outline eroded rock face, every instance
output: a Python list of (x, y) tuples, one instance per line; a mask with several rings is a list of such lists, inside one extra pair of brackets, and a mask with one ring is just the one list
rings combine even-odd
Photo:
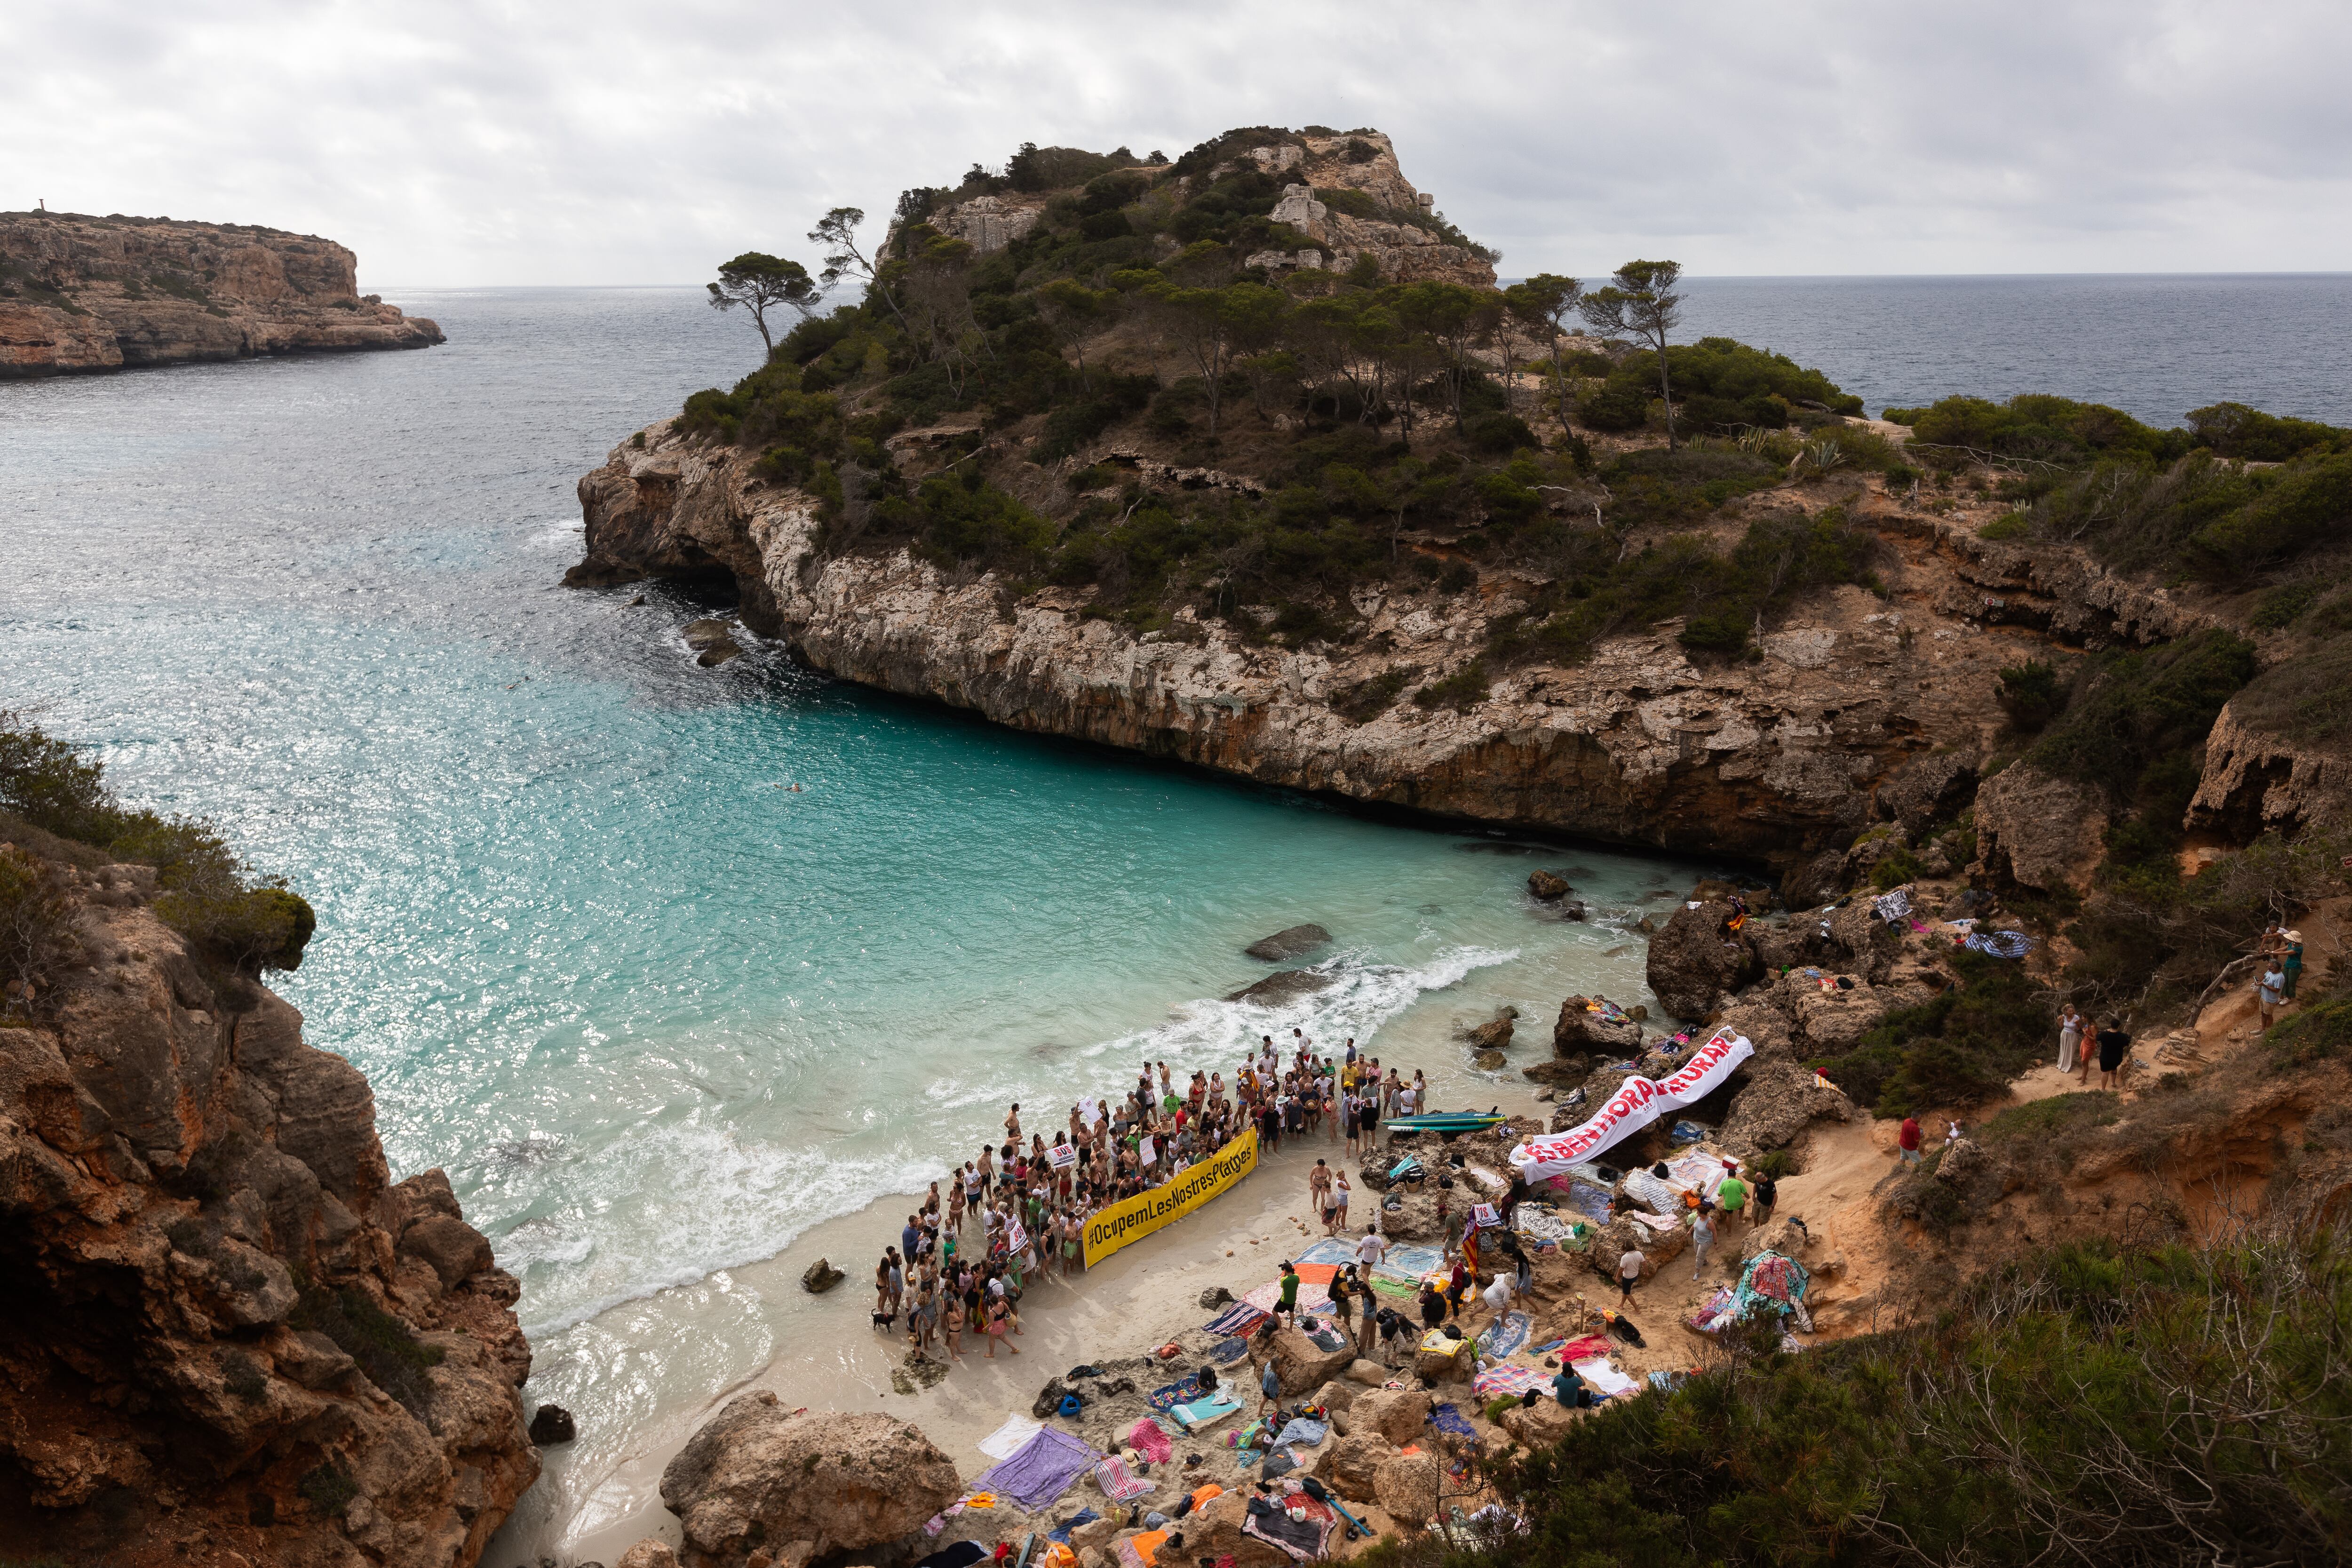
[[(1744, 857), (1783, 868), (1841, 846), (1874, 817), (1872, 792), (1932, 740), (1969, 741), (2000, 721), (1993, 673), (2015, 648), (1956, 626), (1918, 627), (1864, 589), (1845, 586), (1813, 596), (1764, 641), (1759, 663), (1694, 665), (1669, 623), (1604, 642), (1580, 665), (1512, 668), (1466, 711), (1407, 701), (1413, 685), (1446, 678), (1472, 659), (1489, 632), (1486, 605), (1424, 588), (1363, 590), (1353, 604), (1365, 635), (1347, 647), (1255, 645), (1225, 626), (1179, 611), (1179, 634), (1143, 634), (1084, 615), (1087, 591), (1048, 587), (1017, 597), (993, 576), (963, 581), (903, 552), (883, 558), (823, 554), (813, 503), (751, 473), (752, 455), (688, 441), (663, 423), (580, 481), (588, 553), (565, 581), (597, 587), (652, 575), (733, 577), (746, 625), (841, 678), (970, 710), (1021, 730), (1080, 737), (1297, 788), (1473, 819), (1551, 828), (1618, 843)], [(1333, 696), (1404, 665), (1418, 671), (1390, 710), (1360, 725), (1333, 709)], [(1888, 563), (1889, 584), (1916, 592), (1949, 577), (1950, 563), (1916, 543), (1917, 558)]]
[(2242, 722), (2231, 704), (2223, 708), (2209, 737), (2200, 785), (2187, 813), (2190, 828), (2219, 829), (2237, 838), (2250, 838), (2267, 829), (2292, 831), (2305, 824), (2352, 817), (2352, 763), (2340, 752), (2302, 747), (2284, 738), (2262, 732)]
[(0, 379), (288, 353), (423, 347), (445, 341), (436, 324), (357, 293), (354, 253), (327, 239), (240, 226), (35, 212), (0, 215), (0, 259), (42, 290), (0, 293)]
[(2091, 873), (2102, 857), (2108, 813), (2096, 787), (2045, 773), (2032, 763), (2020, 760), (1981, 784), (1975, 799), (1975, 822), (1981, 864), (1996, 882), (2008, 882), (2035, 890), (2086, 889)]
[(0, 1347), (0, 1514), (12, 1554), (126, 1562), (133, 1545), (175, 1541), (174, 1560), (194, 1564), (373, 1561), (421, 1568), (468, 1565), (539, 1471), (518, 1394), (530, 1360), (511, 1308), (519, 1290), (463, 1215), (439, 1171), (390, 1183), (366, 1080), (349, 1062), (303, 1044), (299, 1013), (264, 989), (215, 984), (141, 900), (120, 890), (143, 884), (128, 868), (73, 874), (84, 966), (60, 975), (40, 1027), (0, 1029), (0, 1253), (8, 1267)]
[(761, 1391), (738, 1396), (698, 1430), (663, 1472), (659, 1494), (685, 1525), (687, 1568), (741, 1568), (762, 1544), (809, 1542), (814, 1557), (898, 1542), (957, 1497), (961, 1487), (954, 1465), (918, 1428), (880, 1414), (787, 1413), (772, 1392)]
[(1706, 900), (1678, 906), (1667, 921), (1653, 937), (1647, 956), (1646, 978), (1664, 1007), (1680, 1018), (1696, 1020), (1710, 1015), (1730, 994), (1761, 974), (1761, 965), (1745, 933), (1726, 930), (1736, 910), (1727, 902)]

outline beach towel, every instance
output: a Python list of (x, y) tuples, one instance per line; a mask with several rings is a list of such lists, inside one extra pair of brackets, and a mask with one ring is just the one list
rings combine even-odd
[[(1256, 1309), (1263, 1314), (1270, 1316), (1279, 1304), (1281, 1287), (1279, 1280), (1254, 1288), (1242, 1297), (1242, 1301)], [(1295, 1302), (1297, 1309), (1307, 1310), (1328, 1310), (1330, 1297), (1325, 1285), (1307, 1281), (1303, 1279)]]
[(1596, 1357), (1572, 1363), (1574, 1371), (1602, 1397), (1621, 1395), (1637, 1392), (1639, 1386), (1633, 1380), (1616, 1371), (1605, 1359)]
[(1350, 1342), (1346, 1334), (1337, 1327), (1328, 1322), (1316, 1322), (1305, 1328), (1306, 1337), (1318, 1350), (1327, 1352), (1333, 1352), (1348, 1347)]
[(1154, 1421), (1147, 1417), (1138, 1420), (1127, 1435), (1126, 1443), (1139, 1451), (1144, 1458), (1153, 1463), (1165, 1463), (1172, 1457), (1172, 1446), (1169, 1434)]
[(1206, 1352), (1209, 1359), (1220, 1365), (1227, 1365), (1239, 1359), (1246, 1353), (1247, 1344), (1245, 1339), (1234, 1337), (1220, 1341)]
[(1372, 1290), (1384, 1295), (1403, 1299), (1411, 1299), (1417, 1295), (1417, 1280), (1392, 1277), (1376, 1271), (1368, 1282)]
[(1108, 1456), (1092, 1466), (1094, 1479), (1107, 1499), (1114, 1504), (1126, 1502), (1153, 1490), (1156, 1483), (1135, 1475), (1121, 1456)]
[(1340, 1265), (1333, 1263), (1312, 1263), (1299, 1262), (1293, 1265), (1304, 1285), (1328, 1285), (1338, 1276)]
[(1147, 1532), (1118, 1542), (1118, 1552), (1123, 1568), (1154, 1568), (1157, 1552), (1168, 1540), (1170, 1532), (1164, 1529)]
[(1874, 910), (1879, 919), (1890, 923), (1908, 914), (1912, 908), (1907, 889), (1899, 888), (1874, 900)]
[(1480, 1333), (1476, 1341), (1480, 1352), (1490, 1359), (1499, 1360), (1516, 1353), (1529, 1341), (1532, 1331), (1532, 1320), (1528, 1313), (1515, 1310)]
[(1738, 1319), (1737, 1292), (1728, 1286), (1718, 1289), (1695, 1310), (1684, 1319), (1687, 1326), (1701, 1333), (1714, 1334)]
[(1963, 943), (1966, 947), (1990, 956), (2004, 958), (2021, 958), (2032, 951), (2034, 941), (2024, 932), (2013, 931), (1996, 931), (1990, 932), (1970, 934)]
[(1686, 1374), (1677, 1371), (1657, 1370), (1648, 1373), (1647, 1380), (1652, 1386), (1664, 1392), (1671, 1392), (1684, 1382)]
[(1103, 1517), (1089, 1507), (1085, 1508), (1048, 1533), (1049, 1540), (1068, 1543), (1075, 1530)]
[(1453, 1339), (1441, 1329), (1433, 1329), (1426, 1331), (1418, 1348), (1423, 1353), (1434, 1352), (1450, 1357), (1458, 1354), (1473, 1343), (1469, 1339)]
[(1189, 1378), (1154, 1390), (1147, 1396), (1147, 1406), (1155, 1413), (1165, 1413), (1197, 1395), (1201, 1392), (1197, 1381)]
[(1229, 1391), (1222, 1389), (1213, 1395), (1173, 1407), (1170, 1412), (1188, 1432), (1198, 1432), (1238, 1412), (1242, 1407), (1241, 1401)]
[(1294, 1261), (1302, 1270), (1312, 1265), (1340, 1266), (1356, 1261), (1355, 1243), (1343, 1238), (1328, 1237), (1316, 1240), (1311, 1246), (1297, 1255)]
[[(1578, 1182), (1571, 1184), (1565, 1196), (1571, 1209), (1596, 1226), (1604, 1226), (1610, 1222), (1612, 1211), (1612, 1194), (1608, 1190)], [(1522, 1233), (1539, 1239), (1557, 1239), (1541, 1230), (1522, 1226)], [(1523, 1219), (1530, 1212), (1523, 1205), (1517, 1215)]]
[(982, 1474), (974, 1483), (976, 1489), (993, 1491), (1013, 1499), (1024, 1510), (1034, 1512), (1048, 1507), (1099, 1458), (1095, 1450), (1081, 1440), (1057, 1429), (1044, 1428), (1011, 1456)]
[(1241, 1532), (1266, 1542), (1297, 1563), (1317, 1560), (1327, 1555), (1328, 1540), (1338, 1522), (1338, 1515), (1329, 1506), (1301, 1492), (1284, 1497), (1278, 1504), (1260, 1497), (1251, 1500)]
[(1709, 1130), (1700, 1124), (1685, 1120), (1675, 1121), (1670, 1130), (1669, 1142), (1679, 1145), (1703, 1142), (1709, 1134)]
[(1558, 1352), (1564, 1362), (1572, 1363), (1577, 1360), (1598, 1355), (1606, 1356), (1611, 1344), (1604, 1335), (1594, 1334), (1584, 1336), (1560, 1346)]
[(1428, 1420), (1441, 1431), (1454, 1436), (1475, 1438), (1475, 1431), (1452, 1403), (1444, 1403), (1433, 1406)]
[(1276, 1447), (1284, 1447), (1295, 1443), (1313, 1447), (1322, 1442), (1329, 1430), (1328, 1424), (1302, 1416), (1294, 1418), (1285, 1425), (1276, 1440)]
[(1686, 1150), (1668, 1162), (1669, 1182), (1677, 1188), (1697, 1191), (1710, 1197), (1728, 1173), (1728, 1165), (1719, 1157), (1702, 1150)]
[(1474, 1391), (1483, 1398), (1489, 1399), (1503, 1395), (1517, 1395), (1544, 1385), (1546, 1380), (1534, 1370), (1516, 1363), (1505, 1363), (1478, 1373), (1474, 1380)]
[(1204, 1326), (1204, 1331), (1220, 1336), (1246, 1336), (1271, 1314), (1245, 1301), (1237, 1301)]
[(1627, 1173), (1623, 1183), (1624, 1192), (1638, 1204), (1654, 1213), (1680, 1213), (1682, 1193), (1669, 1182), (1659, 1179), (1645, 1169)]
[(1043, 1422), (1016, 1415), (1012, 1416), (993, 1433), (976, 1444), (981, 1452), (996, 1460), (1007, 1459), (1043, 1429)]
[(1376, 1266), (1376, 1271), (1389, 1273), (1398, 1278), (1416, 1280), (1423, 1275), (1439, 1268), (1444, 1261), (1443, 1248), (1423, 1245), (1392, 1245), (1389, 1247), (1381, 1264)]
[(1654, 1235), (1665, 1235), (1683, 1228), (1678, 1215), (1655, 1215), (1635, 1211), (1626, 1216)]

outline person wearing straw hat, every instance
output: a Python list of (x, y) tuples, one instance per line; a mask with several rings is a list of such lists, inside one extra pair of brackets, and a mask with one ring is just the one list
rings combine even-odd
[(2290, 928), (2281, 933), (2283, 946), (2281, 968), (2284, 978), (2283, 999), (2294, 1002), (2304, 964), (2304, 940), (2299, 930)]

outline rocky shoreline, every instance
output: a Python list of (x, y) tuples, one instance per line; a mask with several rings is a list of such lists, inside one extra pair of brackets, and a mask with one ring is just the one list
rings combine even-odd
[(355, 253), (331, 241), (259, 226), (43, 212), (0, 214), (0, 380), (282, 354), (422, 348), (446, 341), (437, 324), (357, 291)]
[(390, 1181), (366, 1079), (345, 1059), (304, 1044), (299, 1013), (257, 984), (208, 968), (155, 912), (156, 872), (19, 827), (7, 861), (52, 879), (79, 960), (58, 975), (36, 1022), (0, 1027), (0, 1235), (9, 1281), (0, 1382), (0, 1539), (27, 1556), (125, 1564), (298, 1563), (449, 1568), (470, 1564), (540, 1470), (519, 1397), (531, 1358), (512, 1309), (520, 1289), (462, 1214), (441, 1171)]
[[(667, 420), (641, 431), (580, 482), (586, 552), (565, 584), (597, 588), (659, 576), (732, 584), (744, 624), (835, 677), (975, 711), (1013, 728), (1083, 739), (1351, 801), (1644, 847), (1734, 858), (1786, 874), (1898, 815), (1938, 755), (1984, 755), (2006, 721), (1996, 698), (1999, 668), (2057, 644), (2139, 643), (2194, 630), (2205, 619), (2165, 593), (2105, 572), (2084, 556), (1979, 541), (1971, 523), (1908, 511), (1875, 490), (1833, 498), (1773, 491), (1775, 505), (1842, 499), (1882, 540), (1884, 595), (1844, 585), (1813, 595), (1760, 639), (1760, 658), (1736, 663), (1695, 657), (1677, 643), (1678, 620), (1605, 641), (1585, 663), (1517, 667), (1465, 709), (1414, 704), (1410, 696), (1469, 665), (1498, 620), (1524, 607), (1528, 584), (1494, 573), (1470, 595), (1401, 587), (1359, 593), (1350, 640), (1288, 649), (1180, 609), (1169, 631), (1141, 633), (1087, 614), (1087, 591), (1048, 587), (1018, 594), (992, 575), (950, 573), (902, 550), (880, 556), (826, 552), (814, 501), (757, 476), (754, 454), (689, 439)], [(1343, 712), (1348, 696), (1386, 679), (1399, 699), (1363, 723)]]

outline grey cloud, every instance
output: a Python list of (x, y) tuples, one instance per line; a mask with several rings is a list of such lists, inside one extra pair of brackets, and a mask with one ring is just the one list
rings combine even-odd
[(37, 65), (0, 103), (0, 203), (257, 221), (332, 235), (357, 248), (370, 284), (696, 281), (716, 258), (750, 246), (792, 250), (824, 207), (848, 202), (879, 215), (906, 185), (942, 182), (1025, 141), (1174, 152), (1235, 123), (1373, 123), (1395, 135), (1407, 170), (1465, 229), (1504, 248), (1506, 271), (1597, 272), (1633, 254), (1672, 254), (1698, 274), (2339, 268), (2352, 251), (2352, 100), (2335, 79), (2352, 36), (2345, 6), (2290, 0), (2263, 7), (1993, 1), (1967, 8), (1823, 5), (1028, 5), (925, 3), (844, 8), (716, 3), (337, 5), (204, 0), (182, 5), (21, 3), (0, 10), (0, 52)]

